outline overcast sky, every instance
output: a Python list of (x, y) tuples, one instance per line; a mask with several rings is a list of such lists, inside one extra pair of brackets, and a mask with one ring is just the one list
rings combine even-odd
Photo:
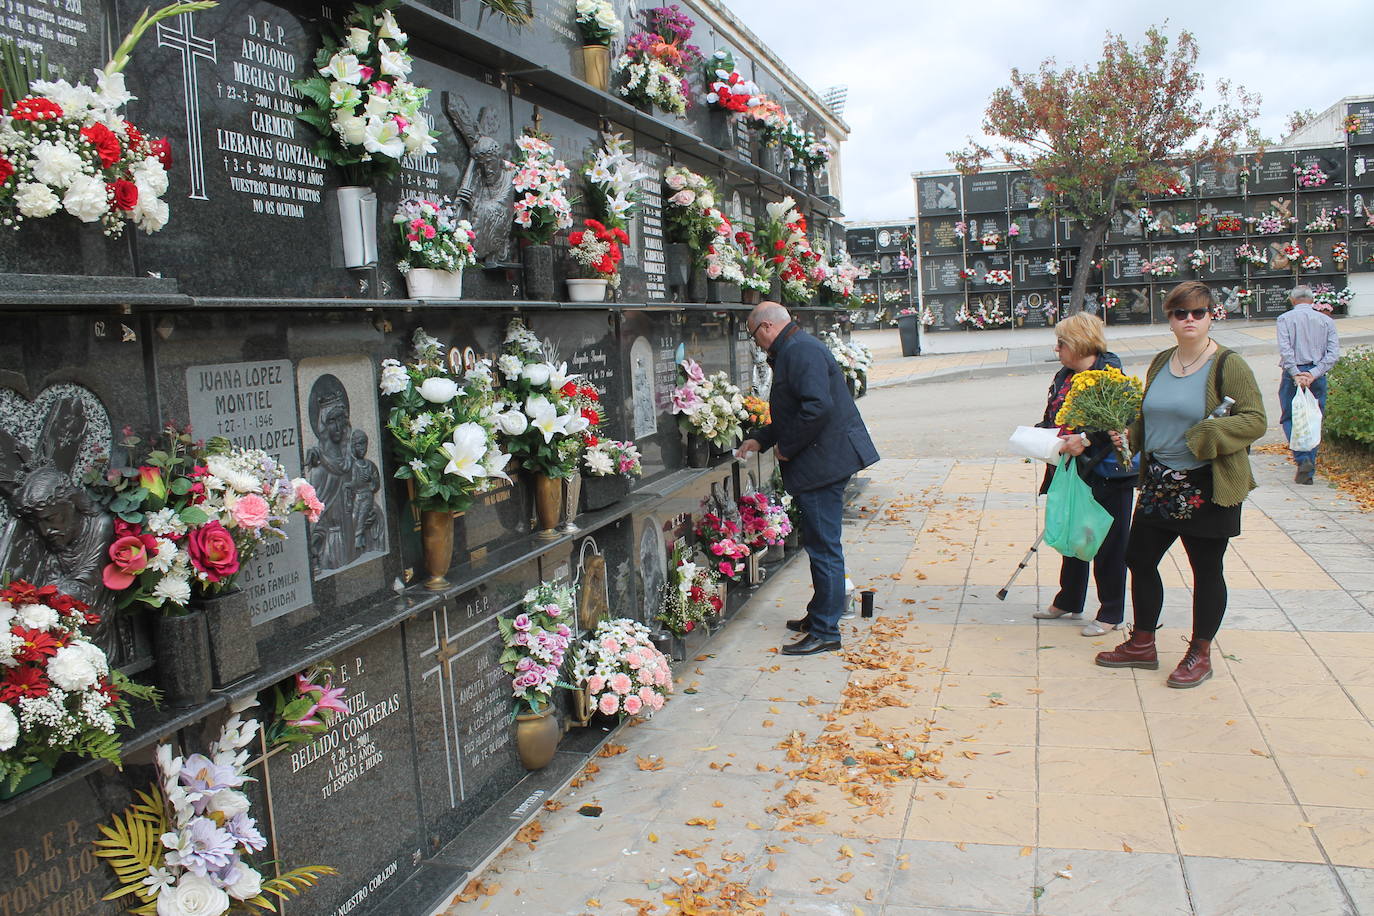
[(1266, 136), (1281, 138), (1288, 113), (1296, 109), (1323, 110), (1344, 96), (1374, 94), (1374, 5), (1368, 0), (1331, 0), (1315, 5), (1269, 0), (1232, 1), (1118, 0), (1114, 2), (1055, 0), (940, 0), (874, 0), (840, 3), (830, 0), (725, 0), (731, 9), (796, 73), (818, 92), (838, 83), (850, 87), (844, 117), (853, 132), (844, 147), (844, 210), (848, 219), (871, 220), (909, 217), (914, 211), (910, 172), (950, 167), (946, 154), (979, 132), (990, 93), (1006, 83), (1011, 67), (1035, 70), (1046, 56), (1063, 65), (1079, 65), (1098, 59), (1106, 31), (1120, 32), (1136, 44), (1148, 26), (1167, 20), (1171, 36), (1186, 28), (1196, 36), (1200, 49), (1199, 63), (1211, 87), (1221, 77), (1262, 95), (1259, 126)]

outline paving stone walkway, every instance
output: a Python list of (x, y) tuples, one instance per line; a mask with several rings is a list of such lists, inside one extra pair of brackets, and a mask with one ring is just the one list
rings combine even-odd
[[(1191, 601), (1182, 553), (1167, 559), (1161, 671), (1097, 669), (1091, 656), (1117, 639), (1081, 637), (1079, 623), (1030, 619), (1054, 595), (1058, 557), (1047, 551), (1019, 580), (1004, 603), (994, 597), (1037, 532), (1036, 467), (1018, 460), (885, 460), (873, 469), (844, 529), (851, 576), (877, 591), (877, 617), (846, 621), (846, 653), (790, 661), (775, 653), (810, 587), (804, 560), (790, 565), (681, 673), (676, 697), (652, 721), (617, 732), (595, 771), (561, 793), (490, 866), (448, 914), (543, 914), (736, 913), (925, 916), (974, 913), (1312, 916), (1374, 914), (1374, 516), (1328, 487), (1294, 487), (1286, 460), (1256, 453), (1260, 481), (1227, 559), (1232, 606), (1212, 654), (1217, 676), (1194, 691), (1168, 690), (1163, 680), (1184, 647)], [(601, 807), (599, 818), (578, 813), (586, 803)]]

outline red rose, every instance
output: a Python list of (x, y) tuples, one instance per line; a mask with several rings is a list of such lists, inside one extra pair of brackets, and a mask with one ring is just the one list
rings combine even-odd
[(129, 523), (117, 517), (114, 521), (114, 526), (115, 534), (117, 538), (128, 536), (137, 536), (143, 533), (141, 525)]
[(15, 169), (12, 163), (4, 157), (0, 155), (0, 185), (6, 183), (14, 173)]
[(136, 184), (124, 179), (118, 179), (110, 186), (114, 196), (114, 206), (118, 209), (126, 211), (132, 210), (137, 203), (139, 194)]
[(147, 569), (149, 554), (148, 548), (141, 536), (127, 535), (116, 539), (109, 549), (109, 555), (112, 562), (106, 565), (102, 574), (102, 579), (105, 586), (114, 591), (121, 591), (130, 587), (138, 575)]
[(210, 583), (218, 583), (236, 574), (239, 570), (239, 560), (236, 546), (230, 533), (219, 521), (212, 521), (190, 532), (188, 538), (187, 549), (192, 565), (204, 574)]
[(103, 168), (109, 168), (120, 159), (122, 149), (118, 138), (110, 129), (98, 123), (81, 129), (81, 135), (94, 146), (100, 158)]
[(28, 97), (15, 102), (9, 112), (10, 116), (16, 120), (40, 121), (60, 118), (63, 114), (62, 109), (55, 103), (48, 99), (40, 97)]
[(695, 627), (695, 623), (692, 621), (688, 621), (685, 623), (684, 630), (686, 632), (691, 632)]
[(151, 155), (158, 160), (165, 170), (171, 171), (173, 161), (169, 139), (161, 138), (151, 141), (149, 144)]

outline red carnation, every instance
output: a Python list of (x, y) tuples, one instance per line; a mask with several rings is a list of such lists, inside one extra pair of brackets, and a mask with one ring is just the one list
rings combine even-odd
[(774, 243), (773, 247), (775, 251), (782, 251), (786, 248), (784, 240), (778, 240)]
[(136, 184), (125, 179), (118, 179), (110, 186), (113, 193), (114, 205), (117, 209), (127, 211), (132, 210), (137, 203), (139, 194)]
[(573, 397), (577, 395), (578, 388), (575, 382), (569, 380), (560, 390), (561, 394), (566, 397)]
[(152, 156), (158, 160), (165, 170), (171, 171), (173, 162), (171, 149), (169, 140), (165, 138), (160, 138), (149, 143), (150, 152)]
[(590, 425), (595, 426), (601, 422), (601, 418), (599, 414), (595, 409), (589, 408), (582, 408), (581, 415), (586, 419), (587, 419)]
[(589, 434), (584, 434), (583, 437), (584, 444), (588, 447), (596, 447), (599, 443), (599, 439), (597, 436)]
[(14, 173), (15, 169), (12, 163), (4, 157), (0, 155), (0, 185), (5, 184)]
[(0, 683), (0, 702), (13, 704), (24, 697), (42, 697), (48, 693), (50, 686), (42, 670), (33, 666), (21, 666), (9, 670), (4, 681)]
[(723, 603), (719, 597), (715, 595), (711, 595), (708, 600), (714, 611), (718, 613), (722, 610)]
[(40, 97), (29, 97), (16, 101), (9, 111), (10, 116), (16, 120), (40, 121), (54, 119), (62, 117), (63, 111), (60, 106), (48, 99)]
[(575, 231), (570, 233), (568, 237), (569, 243), (573, 246), (577, 246), (582, 244), (584, 237), (584, 233), (580, 231)]
[(589, 218), (585, 220), (584, 224), (598, 233), (598, 234), (606, 228), (604, 224), (597, 220)]
[(607, 274), (615, 273), (615, 263), (607, 256), (603, 256), (593, 265), (593, 269), (598, 273)]
[(624, 258), (619, 244), (612, 243), (609, 249), (608, 255), (614, 263), (618, 263)]
[(122, 151), (118, 137), (108, 128), (102, 124), (97, 123), (88, 127), (82, 128), (80, 132), (83, 137), (95, 147), (101, 161), (102, 168), (109, 168), (119, 160)]

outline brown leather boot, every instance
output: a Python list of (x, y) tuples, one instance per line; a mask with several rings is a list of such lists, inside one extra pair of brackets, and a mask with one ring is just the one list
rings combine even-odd
[(1098, 666), (1113, 668), (1138, 668), (1154, 670), (1159, 667), (1155, 643), (1155, 633), (1150, 631), (1133, 630), (1128, 640), (1119, 645), (1116, 649), (1101, 652), (1096, 655), (1095, 661)]
[(1190, 642), (1187, 652), (1167, 681), (1169, 687), (1184, 689), (1195, 687), (1211, 677), (1213, 673), (1210, 662), (1211, 640), (1193, 638)]

